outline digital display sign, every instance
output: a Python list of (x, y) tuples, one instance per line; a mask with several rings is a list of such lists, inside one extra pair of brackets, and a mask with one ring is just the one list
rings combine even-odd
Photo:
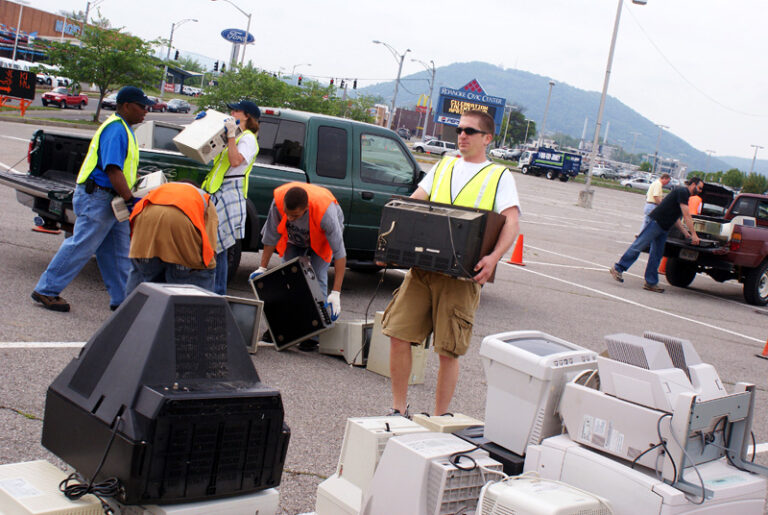
[(3, 96), (33, 100), (35, 95), (36, 77), (34, 73), (26, 71), (8, 68), (0, 67), (0, 96)]
[(488, 113), (495, 121), (495, 132), (498, 133), (502, 122), (506, 99), (486, 94), (478, 82), (474, 79), (460, 89), (441, 87), (439, 99), (435, 113), (435, 122), (447, 125), (458, 126), (461, 115), (468, 110), (478, 110)]
[(466, 110), (477, 110), (486, 112), (495, 119), (496, 107), (488, 105), (470, 102), (463, 100), (452, 98), (443, 98), (442, 111), (446, 113), (455, 114), (461, 116)]

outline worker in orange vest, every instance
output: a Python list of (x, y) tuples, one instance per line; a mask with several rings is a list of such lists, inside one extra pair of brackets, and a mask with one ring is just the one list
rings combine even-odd
[(215, 256), (218, 220), (216, 209), (208, 193), (191, 183), (175, 182), (161, 185), (149, 193), (136, 204), (130, 216), (131, 240), (129, 255), (133, 266), (126, 286), (129, 293), (142, 282), (155, 282), (179, 284), (194, 284), (213, 292), (216, 262)]

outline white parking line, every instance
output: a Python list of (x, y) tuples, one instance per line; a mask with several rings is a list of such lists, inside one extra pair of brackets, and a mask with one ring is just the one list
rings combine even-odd
[(539, 272), (523, 267), (519, 267), (505, 262), (503, 263), (513, 269), (533, 274), (589, 291), (622, 302), (654, 312), (658, 313), (699, 325), (734, 336), (762, 344), (766, 343), (763, 340), (740, 333), (698, 320), (687, 317), (665, 310), (653, 307), (596, 289), (591, 287)]
[(4, 135), (0, 135), (0, 137), (8, 139), (20, 141), (28, 143), (31, 140), (28, 138), (22, 138), (11, 136)]
[(0, 167), (10, 172), (18, 174), (22, 174), (26, 175), (26, 172), (22, 172), (11, 167), (10, 165), (0, 162)]
[(540, 262), (526, 260), (524, 264), (535, 264), (545, 266), (567, 268), (585, 270), (605, 272), (608, 269), (604, 266), (599, 268), (593, 267), (587, 267), (575, 265), (570, 265)]
[(85, 342), (0, 342), (0, 349), (11, 349), (34, 348), (48, 348), (52, 349), (71, 348), (82, 348), (85, 344)]

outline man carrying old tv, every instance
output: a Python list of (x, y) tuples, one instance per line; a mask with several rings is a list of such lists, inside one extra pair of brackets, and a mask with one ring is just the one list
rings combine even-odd
[(480, 259), (474, 268), (475, 275), (470, 279), (455, 278), (440, 273), (411, 268), (385, 311), (383, 319), (383, 333), (391, 338), (390, 361), (393, 401), (390, 414), (408, 416), (407, 391), (412, 364), (411, 343), (424, 341), (430, 333), (434, 334), (434, 347), (439, 356), (439, 367), (433, 415), (447, 414), (460, 372), (458, 358), (467, 352), (471, 339), (474, 316), (479, 304), (481, 286), (492, 277), (498, 262), (514, 242), (518, 234), (519, 200), (514, 178), (509, 170), (488, 160), (485, 151), (493, 138), (495, 126), (493, 118), (482, 110), (465, 111), (456, 129), (461, 157), (445, 157), (433, 167), (420, 183), (410, 198), (466, 207), (474, 207), (500, 213), (506, 220), (493, 251)]

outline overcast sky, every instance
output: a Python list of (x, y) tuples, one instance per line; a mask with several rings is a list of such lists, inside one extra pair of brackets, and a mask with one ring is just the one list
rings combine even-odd
[[(401, 53), (411, 48), (403, 68), (403, 76), (424, 69), (409, 58), (435, 62), (438, 68), (452, 63), (477, 60), (539, 74), (586, 90), (601, 91), (618, 0), (488, 0), (479, 3), (452, 0), (404, 1), (283, 0), (275, 2), (232, 0), (235, 5), (253, 15), (251, 29), (257, 41), (248, 47), (246, 57), (258, 67), (290, 73), (295, 65), (305, 76), (358, 78), (359, 87), (397, 77), (396, 59), (381, 45), (372, 44), (373, 39), (383, 40)], [(662, 124), (700, 150), (713, 150), (715, 155), (753, 156), (752, 144), (764, 146), (757, 158), (768, 157), (768, 69), (766, 65), (768, 4), (765, 0), (647, 0), (647, 5), (637, 5), (625, 0), (608, 93), (656, 123)], [(224, 28), (245, 28), (248, 18), (224, 0), (102, 0), (95, 9), (115, 25), (146, 39), (169, 38), (172, 24), (189, 17), (200, 20), (180, 25), (174, 32), (173, 47), (219, 60), (229, 58), (231, 45), (219, 35)], [(60, 10), (85, 10), (86, 0), (30, 0), (31, 6), (54, 13)]]

